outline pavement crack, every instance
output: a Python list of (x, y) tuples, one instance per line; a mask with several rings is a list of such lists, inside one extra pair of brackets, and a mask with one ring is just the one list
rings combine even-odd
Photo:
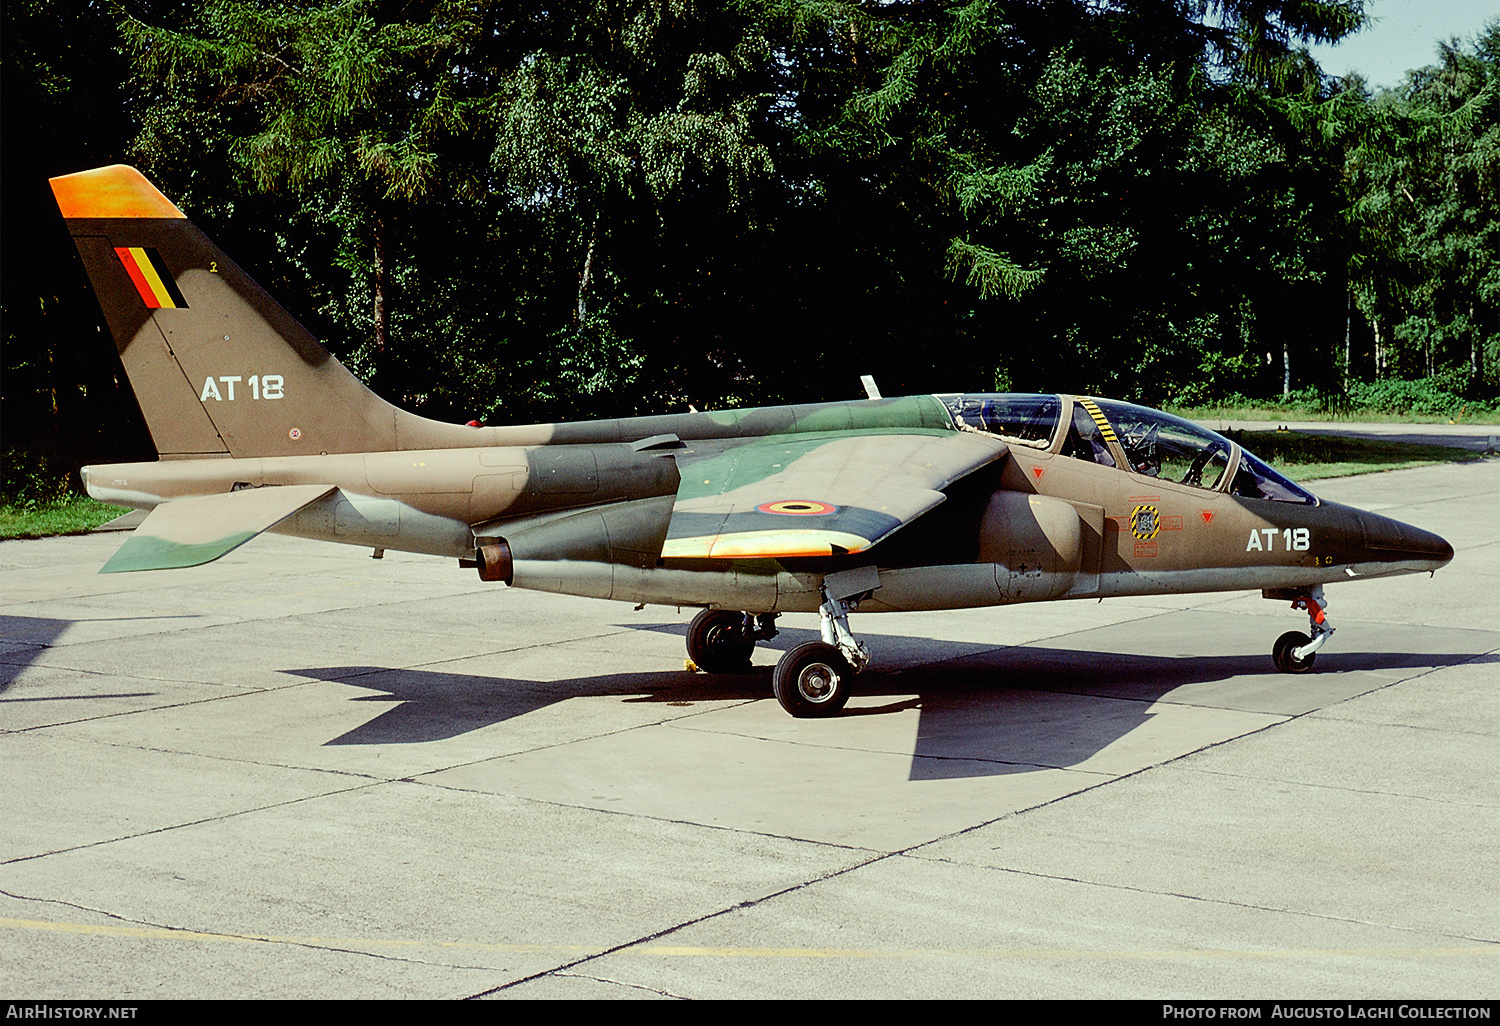
[(634, 811), (606, 808), (581, 803), (539, 798), (515, 792), (499, 792), (415, 778), (398, 781), (459, 793), (502, 798), (544, 806), (672, 825), (817, 846), (841, 851), (887, 853), (867, 847), (742, 827), (682, 818), (667, 817)]
[(385, 777), (366, 772), (329, 767), (281, 762), (179, 748), (133, 743), (59, 732), (56, 739), (78, 744), (91, 744), (128, 751), (169, 755), (230, 764), (352, 778), (373, 784), (404, 782), (407, 777)]
[(615, 986), (633, 990), (637, 990), (675, 1000), (688, 1000), (685, 997), (657, 987), (652, 987), (641, 984), (605, 977), (573, 972), (553, 972), (549, 976), (582, 979), (611, 986)]
[(0, 865), (12, 865), (166, 833), (201, 825), (225, 821), (244, 816), (287, 807), (336, 795), (345, 794), (390, 783), (391, 782), (377, 779), (346, 788), (338, 788), (300, 796), (280, 802), (275, 802), (171, 824), (155, 828), (40, 852), (0, 860)]
[(1075, 766), (1029, 761), (1008, 760), (976, 754), (962, 755), (948, 755), (936, 753), (902, 753), (874, 747), (830, 744), (825, 741), (769, 737), (748, 732), (698, 726), (678, 720), (665, 722), (664, 726), (729, 737), (734, 737), (765, 744), (775, 744), (839, 752), (853, 752), (939, 762), (967, 762), (1024, 769), (1050, 770), (1056, 769), (1096, 776), (1113, 776), (1102, 771), (1081, 769)]
[(1393, 798), (1459, 808), (1491, 810), (1497, 808), (1497, 804), (1472, 801), (1466, 801), (1413, 792), (1387, 789), (1354, 787), (1349, 785), (1297, 779), (1253, 773), (1240, 773), (1216, 769), (1193, 768), (1192, 772), (1226, 779), (1241, 780), (1331, 791), (1340, 793)]
[(526, 982), (561, 973), (609, 956), (647, 945), (681, 931), (740, 911), (748, 910), (787, 894), (793, 893), (817, 883), (844, 875), (855, 870), (884, 860), (897, 853), (880, 853), (853, 865), (844, 867), (792, 884), (756, 898), (746, 899), (639, 937), (584, 956), (567, 963), (511, 981), (472, 995), (471, 999), (480, 998), (516, 987)]
[[(103, 909), (55, 898), (38, 897), (0, 890), (0, 896), (23, 902), (53, 905), (109, 919), (121, 925), (103, 928), (104, 932), (134, 936), (155, 936), (207, 942), (257, 944), (290, 947), (368, 957), (388, 961), (480, 972), (493, 972), (495, 967), (487, 964), (468, 964), (452, 960), (413, 957), (377, 950), (346, 938), (322, 938), (253, 934), (230, 931), (211, 931), (165, 924), (146, 919), (129, 917)], [(21, 924), (0, 916), (0, 924), (81, 933), (101, 932), (101, 928), (82, 924), (63, 924), (43, 922)], [(397, 945), (413, 947), (443, 947), (448, 945), (440, 941), (398, 941)], [(392, 942), (375, 941), (370, 943), (376, 946)]]
[(1343, 923), (1416, 934), (1432, 934), (1470, 943), (1487, 944), (1500, 943), (1500, 937), (1488, 937), (1445, 931), (1431, 927), (1399, 924), (1286, 907), (1230, 899), (1159, 888), (1150, 888), (1121, 883), (1087, 879), (1063, 874), (1046, 873), (1014, 867), (987, 865), (943, 857), (912, 854), (914, 858), (1006, 874), (1119, 891), (1171, 898), (1283, 915), (1289, 915), (1324, 921)]

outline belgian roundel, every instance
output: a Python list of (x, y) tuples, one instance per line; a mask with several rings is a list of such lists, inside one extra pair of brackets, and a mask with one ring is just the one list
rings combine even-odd
[(824, 515), (836, 512), (837, 507), (831, 504), (814, 500), (780, 500), (761, 504), (756, 507), (759, 512), (789, 515)]

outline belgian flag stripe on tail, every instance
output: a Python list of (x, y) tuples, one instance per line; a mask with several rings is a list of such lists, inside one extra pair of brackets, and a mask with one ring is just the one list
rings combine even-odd
[(140, 247), (115, 247), (115, 251), (146, 306), (152, 309), (186, 308), (187, 305), (172, 276), (156, 250)]

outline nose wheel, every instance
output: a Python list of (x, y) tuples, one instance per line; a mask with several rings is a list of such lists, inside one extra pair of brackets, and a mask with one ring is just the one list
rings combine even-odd
[(1290, 631), (1281, 635), (1275, 642), (1272, 652), (1273, 660), (1278, 670), (1284, 673), (1305, 673), (1312, 669), (1317, 654), (1313, 652), (1300, 659), (1293, 654), (1296, 650), (1308, 646), (1312, 639), (1307, 635), (1297, 631)]
[(1322, 586), (1318, 585), (1293, 600), (1292, 607), (1309, 611), (1310, 634), (1293, 631), (1282, 634), (1275, 642), (1272, 652), (1273, 661), (1280, 672), (1297, 674), (1309, 672), (1312, 668), (1318, 652), (1336, 630), (1328, 622), (1326, 615), (1327, 604)]

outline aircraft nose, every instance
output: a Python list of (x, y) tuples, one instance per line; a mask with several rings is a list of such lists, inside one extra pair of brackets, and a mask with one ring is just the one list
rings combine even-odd
[(1365, 537), (1365, 543), (1374, 561), (1387, 563), (1420, 564), (1413, 569), (1434, 570), (1447, 564), (1453, 557), (1454, 551), (1450, 543), (1438, 535), (1377, 514), (1362, 512), (1360, 518)]

